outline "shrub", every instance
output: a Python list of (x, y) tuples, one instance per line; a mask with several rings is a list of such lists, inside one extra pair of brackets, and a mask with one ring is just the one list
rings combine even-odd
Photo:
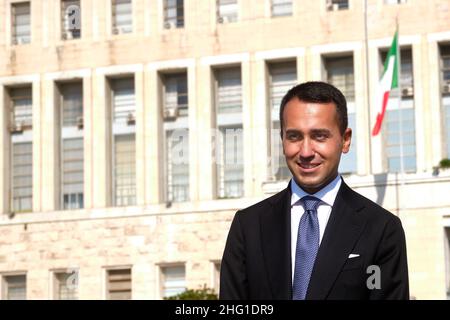
[(441, 168), (450, 168), (450, 159), (442, 159), (439, 164)]
[(169, 297), (165, 297), (164, 300), (218, 300), (218, 296), (214, 291), (213, 289), (209, 288), (207, 288), (205, 284), (204, 287), (200, 289), (188, 289), (181, 293), (174, 296)]

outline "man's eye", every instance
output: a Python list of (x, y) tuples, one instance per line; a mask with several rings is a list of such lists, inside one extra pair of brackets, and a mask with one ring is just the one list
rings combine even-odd
[(316, 134), (315, 137), (316, 140), (322, 141), (326, 139), (327, 137), (327, 135), (325, 134)]
[(294, 140), (298, 139), (298, 134), (288, 134), (287, 137), (289, 140)]

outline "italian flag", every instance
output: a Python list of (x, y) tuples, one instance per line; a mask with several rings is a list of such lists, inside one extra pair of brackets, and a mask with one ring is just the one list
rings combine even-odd
[(384, 70), (382, 76), (378, 85), (376, 100), (376, 106), (378, 109), (376, 121), (372, 131), (372, 136), (376, 136), (380, 131), (382, 123), (389, 100), (389, 96), (393, 88), (398, 88), (398, 81), (397, 77), (398, 73), (398, 53), (397, 51), (398, 31), (396, 31), (390, 48), (384, 63)]

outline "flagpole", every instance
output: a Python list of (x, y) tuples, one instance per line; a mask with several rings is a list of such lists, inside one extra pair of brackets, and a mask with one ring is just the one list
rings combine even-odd
[(364, 0), (364, 20), (365, 42), (365, 53), (366, 59), (365, 57), (366, 67), (366, 81), (367, 103), (368, 117), (367, 117), (369, 132), (369, 141), (368, 145), (369, 151), (369, 165), (368, 172), (371, 173), (372, 171), (372, 149), (370, 136), (371, 124), (370, 109), (371, 111), (371, 101), (370, 88), (369, 65), (368, 32), (367, 1), (368, 0)]
[[(400, 185), (403, 186), (404, 184), (404, 163), (403, 140), (403, 127), (401, 102), (402, 98), (401, 81), (401, 53), (399, 43), (399, 30), (398, 15), (396, 18), (397, 41), (396, 45), (397, 57), (397, 74), (398, 84), (397, 82), (398, 88), (398, 101), (399, 123), (399, 127), (400, 135), (399, 133), (400, 147)], [(400, 212), (402, 208), (402, 203), (399, 198), (400, 196), (400, 192), (397, 193), (398, 209), (398, 216), (400, 216)]]

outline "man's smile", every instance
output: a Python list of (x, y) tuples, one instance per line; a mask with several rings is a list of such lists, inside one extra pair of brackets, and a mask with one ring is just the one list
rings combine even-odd
[(321, 164), (322, 163), (307, 163), (297, 162), (297, 165), (300, 167), (301, 171), (308, 173), (316, 171)]

